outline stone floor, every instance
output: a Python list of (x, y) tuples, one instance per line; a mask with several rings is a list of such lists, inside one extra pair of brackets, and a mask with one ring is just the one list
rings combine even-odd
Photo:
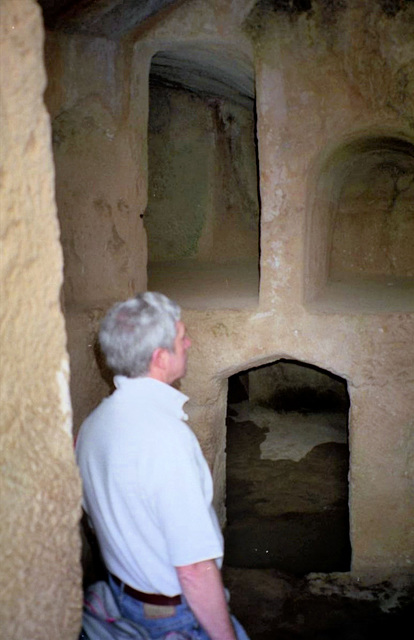
[(214, 309), (241, 309), (257, 307), (259, 299), (259, 274), (258, 261), (246, 260), (225, 264), (199, 262), (195, 260), (184, 260), (175, 262), (162, 262), (148, 265), (148, 289), (161, 292), (175, 300), (184, 308), (209, 310)]
[(227, 497), (226, 560), (228, 566), (250, 568), (275, 568), (301, 575), (314, 571), (346, 571), (350, 569), (351, 553), (349, 537), (348, 492), (348, 455), (346, 415), (342, 413), (320, 413), (278, 412), (261, 406), (252, 406), (246, 401), (230, 405), (227, 424)]
[(231, 593), (232, 611), (244, 625), (252, 640), (368, 640), (381, 636), (400, 640), (411, 637), (407, 626), (414, 613), (414, 582), (400, 578), (380, 584), (364, 583), (350, 575), (351, 550), (349, 541), (348, 496), (348, 447), (346, 443), (346, 416), (332, 413), (306, 414), (270, 410), (238, 402), (229, 408), (227, 450), (227, 504), (228, 524), (225, 532), (226, 546), (224, 580)]
[[(178, 302), (183, 308), (208, 310), (217, 309), (235, 309), (256, 308), (259, 301), (259, 261), (249, 259), (226, 263), (202, 262), (196, 260), (186, 259), (185, 260), (154, 263), (148, 265), (148, 290), (160, 291)], [(312, 302), (308, 302), (307, 306), (314, 311), (343, 313), (414, 312), (414, 286), (413, 277), (399, 278), (391, 276), (376, 277), (372, 276), (365, 277), (358, 273), (357, 277), (348, 276), (329, 280), (325, 287)]]
[(412, 636), (412, 624), (414, 612), (414, 580), (395, 578), (379, 584), (363, 584), (346, 573), (330, 574), (311, 574), (301, 577), (274, 569), (240, 569), (225, 566), (223, 570), (224, 581), (231, 594), (231, 611), (244, 626), (251, 640), (372, 640), (385, 637), (390, 640), (409, 640)]

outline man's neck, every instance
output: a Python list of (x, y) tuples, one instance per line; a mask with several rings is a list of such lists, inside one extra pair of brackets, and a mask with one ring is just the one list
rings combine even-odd
[(167, 378), (165, 371), (155, 368), (151, 369), (150, 367), (150, 371), (146, 374), (146, 378), (147, 377), (157, 380), (166, 384), (170, 385), (172, 384)]

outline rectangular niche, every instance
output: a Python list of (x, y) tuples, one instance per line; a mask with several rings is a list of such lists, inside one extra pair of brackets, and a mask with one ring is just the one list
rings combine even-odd
[(253, 71), (249, 63), (235, 54), (215, 48), (184, 48), (157, 53), (152, 60), (149, 83), (150, 89), (148, 137), (148, 204), (144, 219), (148, 242), (148, 288), (165, 293), (187, 308), (244, 308), (258, 304), (259, 278), (259, 213), (258, 178)]

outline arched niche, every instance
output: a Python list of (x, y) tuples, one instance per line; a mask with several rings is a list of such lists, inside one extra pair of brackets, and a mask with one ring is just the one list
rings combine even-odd
[(272, 363), (242, 371), (229, 377), (226, 448), (226, 505), (227, 517), (225, 562), (228, 566), (250, 568), (273, 568), (301, 575), (313, 571), (350, 571), (351, 561), (348, 476), (349, 470), (348, 424), (349, 398), (346, 380), (327, 371), (304, 362), (282, 359)]
[(404, 137), (373, 135), (358, 138), (340, 145), (322, 161), (311, 180), (306, 244), (305, 302), (311, 307), (322, 311), (332, 311), (365, 313), (414, 311), (414, 253), (412, 249), (414, 241), (414, 143)]
[(148, 204), (144, 218), (148, 242), (148, 287), (166, 293), (185, 307), (200, 308), (237, 308), (256, 305), (258, 301), (259, 279), (259, 211), (257, 149), (256, 143), (254, 74), (251, 61), (239, 51), (218, 45), (179, 45), (160, 51), (152, 57), (149, 79), (148, 172)]

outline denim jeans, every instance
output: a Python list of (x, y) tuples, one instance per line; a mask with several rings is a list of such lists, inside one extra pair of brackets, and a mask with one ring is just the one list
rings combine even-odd
[[(109, 584), (122, 616), (134, 621), (145, 628), (147, 632), (153, 640), (161, 640), (170, 632), (180, 632), (190, 640), (210, 640), (210, 636), (201, 628), (194, 615), (182, 595), (182, 604), (175, 606), (173, 615), (167, 617), (157, 618), (150, 618), (145, 615), (144, 610), (145, 605), (123, 592), (123, 586), (117, 584), (109, 575)], [(248, 636), (238, 621), (232, 615), (231, 618), (236, 634), (238, 640), (249, 640)]]

